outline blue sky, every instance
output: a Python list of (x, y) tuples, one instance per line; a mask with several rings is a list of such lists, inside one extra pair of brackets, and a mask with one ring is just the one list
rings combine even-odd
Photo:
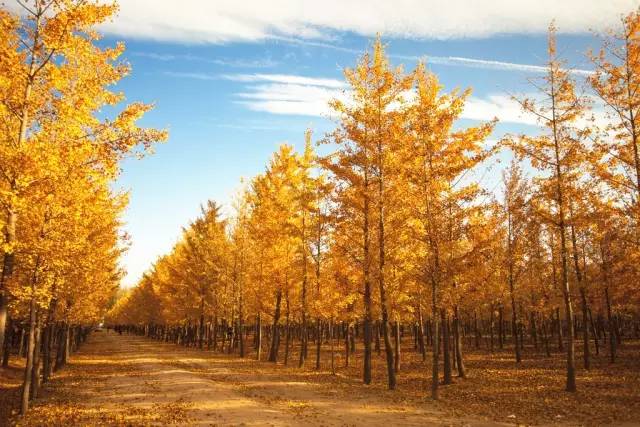
[[(447, 89), (473, 87), (473, 94), (460, 126), (497, 116), (502, 119), (492, 138), (496, 139), (507, 132), (536, 132), (530, 117), (522, 117), (508, 94), (529, 92), (526, 79), (540, 75), (536, 67), (544, 64), (546, 53), (546, 26), (554, 17), (560, 30), (559, 51), (574, 69), (590, 70), (585, 53), (590, 46), (597, 47), (598, 41), (588, 30), (601, 30), (616, 24), (620, 15), (638, 6), (638, 0), (501, 1), (465, 2), (460, 0), (379, 2), (345, 1), (303, 2), (280, 0), (270, 2), (185, 0), (179, 4), (146, 0), (122, 0), (119, 17), (103, 28), (107, 35), (101, 43), (127, 42), (125, 57), (132, 65), (133, 73), (118, 85), (130, 101), (154, 102), (157, 107), (144, 118), (143, 124), (170, 130), (169, 142), (157, 146), (155, 154), (142, 160), (126, 160), (118, 185), (131, 192), (130, 204), (124, 217), (132, 245), (121, 263), (128, 273), (123, 284), (131, 287), (158, 256), (170, 250), (185, 225), (198, 214), (200, 204), (211, 198), (227, 206), (242, 177), (251, 177), (263, 171), (272, 152), (283, 142), (302, 147), (304, 129), (312, 128), (317, 139), (335, 126), (327, 115), (326, 100), (343, 91), (342, 69), (353, 65), (378, 32), (382, 34), (393, 63), (411, 68), (423, 57)], [(499, 169), (493, 169), (491, 179), (497, 180)]]

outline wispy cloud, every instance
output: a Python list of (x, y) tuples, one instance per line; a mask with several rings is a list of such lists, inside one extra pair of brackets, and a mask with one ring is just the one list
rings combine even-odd
[[(336, 99), (349, 100), (349, 88), (344, 81), (328, 78), (281, 74), (225, 74), (221, 75), (190, 72), (164, 72), (164, 74), (174, 77), (202, 80), (211, 80), (224, 79), (244, 84), (241, 90), (235, 93), (235, 103), (242, 105), (251, 110), (280, 115), (294, 115), (324, 117), (330, 117), (334, 114), (329, 105), (329, 101)], [(502, 123), (508, 123), (535, 126), (539, 124), (536, 116), (522, 111), (520, 104), (507, 94), (494, 93), (483, 97), (470, 96), (467, 101), (460, 118), (478, 121), (488, 121), (496, 118)], [(607, 121), (602, 106), (594, 103), (594, 116), (597, 124), (602, 125)], [(536, 94), (528, 94), (529, 98), (536, 99)], [(588, 125), (586, 118), (580, 125)], [(407, 93), (406, 99), (411, 99), (411, 93)]]
[(141, 57), (164, 62), (185, 61), (206, 63), (235, 68), (269, 68), (277, 66), (280, 63), (270, 58), (254, 59), (226, 58), (212, 58), (188, 54), (171, 54), (152, 52), (143, 52), (135, 51), (131, 53), (132, 56)]
[[(223, 76), (228, 79), (240, 82), (247, 83), (240, 92), (236, 93), (236, 103), (243, 105), (252, 110), (276, 114), (315, 116), (326, 117), (331, 116), (332, 112), (328, 104), (331, 99), (344, 99), (348, 98), (347, 90), (344, 82), (332, 79), (291, 75), (269, 74), (240, 74)], [(537, 121), (533, 115), (522, 114), (520, 106), (507, 95), (493, 94), (484, 98), (470, 97), (462, 114), (462, 118), (482, 121), (491, 120), (496, 117), (502, 122), (535, 125)]]
[(487, 121), (496, 118), (502, 123), (512, 123), (530, 125), (537, 125), (536, 117), (532, 114), (523, 112), (520, 105), (508, 95), (500, 94), (492, 94), (483, 98), (471, 97), (467, 100), (461, 118), (482, 121)]
[(201, 80), (219, 80), (219, 75), (197, 72), (183, 72), (167, 71), (163, 71), (162, 74), (170, 77), (179, 78), (183, 78)]
[(331, 110), (329, 106), (329, 100), (345, 96), (345, 83), (340, 80), (292, 75), (272, 74), (254, 74), (252, 75), (229, 75), (224, 77), (234, 81), (247, 83), (242, 92), (236, 93), (236, 103), (243, 105), (254, 111), (260, 111), (275, 114), (313, 116), (327, 117), (331, 115)]
[(296, 37), (309, 40), (327, 40), (337, 32), (351, 32), (366, 36), (371, 36), (380, 33), (388, 37), (445, 39), (489, 37), (498, 34), (528, 34), (545, 32), (550, 21), (555, 19), (560, 30), (567, 33), (583, 33), (591, 29), (600, 30), (619, 24), (619, 15), (636, 9), (638, 0), (518, 0), (492, 0), (480, 1), (458, 0), (404, 0), (393, 2), (386, 0), (326, 0), (319, 2), (302, 2), (298, 0), (244, 1), (230, 0), (186, 0), (179, 2), (149, 0), (121, 1), (119, 17), (103, 27), (110, 33), (132, 37), (194, 43), (222, 43), (240, 41), (254, 42), (281, 37)]
[(229, 80), (240, 82), (254, 83), (257, 82), (270, 82), (290, 84), (336, 88), (341, 88), (346, 87), (346, 83), (340, 80), (328, 78), (320, 78), (299, 76), (295, 75), (275, 74), (233, 74), (231, 75), (223, 75), (222, 77)]
[[(489, 69), (501, 71), (512, 71), (530, 73), (544, 73), (548, 71), (548, 68), (542, 65), (528, 64), (524, 64), (486, 59), (473, 58), (454, 56), (441, 56), (425, 54), (419, 56), (415, 55), (403, 55), (391, 53), (389, 56), (394, 59), (413, 61), (411, 62), (423, 61), (428, 64), (474, 68)], [(362, 54), (362, 50), (346, 47), (330, 43), (288, 38), (280, 38), (286, 43), (303, 46), (307, 46), (328, 49), (358, 55)], [(583, 75), (589, 75), (593, 74), (593, 70), (577, 69), (572, 69), (568, 69), (572, 74)]]
[[(457, 66), (505, 71), (512, 71), (528, 73), (544, 73), (548, 72), (548, 67), (541, 65), (523, 64), (508, 62), (483, 59), (449, 56), (451, 57), (422, 55), (423, 56), (397, 55), (389, 55), (394, 58), (415, 61), (423, 61), (428, 64), (432, 64), (450, 66)], [(593, 74), (593, 70), (577, 69), (568, 69), (571, 73), (579, 75), (589, 75)]]

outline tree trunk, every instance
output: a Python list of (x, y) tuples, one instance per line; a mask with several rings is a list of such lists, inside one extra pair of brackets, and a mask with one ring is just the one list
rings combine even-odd
[(8, 316), (8, 309), (7, 305), (6, 296), (4, 295), (4, 291), (0, 285), (0, 349), (4, 349), (5, 338), (8, 340), (8, 331), (9, 327)]
[(466, 373), (462, 353), (462, 342), (460, 334), (460, 326), (459, 311), (457, 305), (454, 308), (454, 333), (456, 360), (456, 364), (458, 373), (458, 377), (462, 378), (466, 378)]
[(439, 372), (439, 335), (438, 312), (438, 291), (437, 280), (434, 272), (431, 278), (432, 292), (431, 310), (432, 318), (431, 320), (432, 326), (431, 338), (432, 342), (432, 370), (431, 395), (433, 400), (438, 400)]
[(25, 415), (29, 407), (30, 392), (33, 370), (34, 361), (35, 341), (36, 336), (35, 332), (36, 326), (36, 301), (32, 296), (30, 304), (29, 331), (27, 357), (24, 375), (21, 404), (21, 415)]
[[(16, 256), (11, 252), (4, 252), (2, 270), (0, 273), (0, 348), (4, 348), (8, 310), (8, 297), (6, 294), (6, 284), (13, 273), (14, 257)], [(6, 246), (10, 246), (15, 241), (16, 235), (17, 212), (13, 209), (9, 209), (7, 216), (7, 221), (5, 225), (5, 231), (4, 242)], [(24, 107), (23, 112), (22, 122), (18, 144), (21, 145), (26, 136), (26, 122), (28, 110)], [(27, 100), (30, 92), (31, 83), (27, 83), (28, 90), (25, 94)]]
[(583, 344), (583, 352), (584, 368), (589, 371), (590, 368), (590, 358), (589, 335), (589, 325), (588, 306), (585, 289), (581, 286), (580, 290), (582, 310)]
[(418, 347), (419, 351), (422, 356), (422, 361), (425, 362), (427, 357), (426, 351), (424, 323), (421, 309), (419, 307), (418, 312), (418, 321), (416, 326), (416, 330), (418, 341)]
[(401, 349), (400, 330), (400, 326), (398, 321), (396, 320), (394, 324), (394, 335), (395, 343), (394, 347), (395, 351), (394, 364), (394, 372), (399, 374), (400, 368), (400, 359)]
[(595, 322), (594, 322), (591, 309), (589, 308), (588, 310), (589, 322), (591, 329), (593, 340), (594, 340), (595, 350), (596, 355), (599, 355), (599, 341), (598, 334), (596, 329)]
[(560, 352), (564, 351), (562, 324), (560, 314), (560, 310), (558, 306), (556, 309), (556, 324), (558, 343), (558, 349)]
[(546, 326), (547, 323), (543, 314), (542, 323), (542, 329), (544, 344), (545, 348), (546, 356), (549, 357), (551, 356), (549, 344), (549, 339), (548, 332)]
[(242, 358), (246, 357), (245, 356), (245, 347), (244, 330), (244, 326), (242, 318), (242, 316), (239, 316), (237, 320), (238, 340), (240, 356)]
[(504, 347), (505, 336), (504, 319), (504, 308), (502, 304), (502, 302), (499, 306), (499, 326), (498, 330), (499, 338), (499, 348), (502, 350)]
[[(494, 351), (494, 311), (493, 304), (490, 308), (489, 330), (490, 338), (490, 352), (493, 353)], [(516, 344), (517, 342), (517, 338), (515, 338), (516, 340)]]
[(331, 364), (331, 369), (332, 375), (335, 375), (335, 364), (334, 343), (334, 326), (333, 319), (331, 319), (329, 323), (329, 338), (330, 342)]
[(518, 338), (518, 326), (517, 311), (515, 299), (514, 290), (513, 280), (510, 280), (510, 294), (511, 298), (512, 318), (512, 333), (514, 342), (515, 356), (516, 363), (520, 363), (522, 359), (521, 354), (520, 348), (520, 344)]
[(615, 324), (613, 319), (610, 299), (608, 285), (605, 290), (605, 298), (607, 310), (608, 325), (609, 331), (609, 344), (610, 349), (609, 353), (610, 357), (610, 362), (615, 364), (616, 357), (617, 343), (615, 335)]
[(270, 351), (269, 358), (268, 360), (275, 363), (277, 360), (279, 345), (279, 339), (280, 337), (278, 325), (280, 318), (280, 314), (282, 295), (282, 290), (278, 289), (276, 293), (276, 301), (274, 314), (272, 328), (272, 333)]
[(321, 321), (319, 317), (316, 320), (316, 356), (315, 369), (318, 370), (320, 369), (321, 351), (322, 338)]
[(291, 331), (291, 326), (289, 322), (289, 319), (287, 317), (285, 328), (286, 332), (285, 341), (285, 346), (284, 365), (286, 366), (288, 365), (288, 361), (290, 349)]
[(443, 384), (447, 385), (452, 383), (452, 371), (450, 353), (450, 333), (448, 321), (448, 317), (446, 314), (444, 308), (441, 311), (441, 319), (443, 335), (442, 342), (443, 340), (443, 347), (444, 373)]
[(41, 330), (41, 322), (38, 314), (36, 311), (36, 325), (34, 346), (33, 365), (33, 369), (31, 387), (31, 395), (30, 399), (34, 399), (38, 396), (40, 385), (40, 377), (41, 371), (40, 366)]
[(349, 324), (345, 324), (347, 325), (344, 325), (344, 335), (345, 355), (345, 367), (349, 367), (350, 352), (349, 343), (350, 328)]
[(13, 330), (12, 318), (8, 317), (7, 320), (5, 340), (3, 344), (2, 353), (2, 367), (6, 368), (9, 364), (10, 355), (11, 351), (11, 341), (14, 335)]
[(257, 316), (256, 327), (256, 357), (259, 362), (261, 358), (262, 338), (262, 331), (261, 316), (259, 312)]

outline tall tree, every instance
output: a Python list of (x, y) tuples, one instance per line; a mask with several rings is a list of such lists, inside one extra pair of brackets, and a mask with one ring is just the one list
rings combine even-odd
[(551, 202), (553, 209), (549, 214), (549, 219), (556, 225), (560, 243), (560, 285), (563, 296), (567, 323), (567, 370), (566, 391), (576, 391), (575, 373), (573, 311), (569, 275), (567, 236), (568, 224), (568, 208), (574, 193), (577, 176), (582, 172), (579, 166), (583, 163), (584, 141), (589, 128), (575, 126), (583, 115), (587, 106), (584, 98), (576, 94), (575, 87), (570, 71), (564, 68), (564, 62), (557, 57), (555, 27), (552, 23), (549, 28), (547, 73), (542, 79), (542, 83), (536, 83), (535, 87), (539, 89), (539, 94), (543, 99), (536, 101), (532, 99), (516, 99), (526, 113), (534, 115), (547, 132), (537, 137), (523, 136), (509, 140), (509, 145), (519, 157), (529, 159), (534, 167), (550, 175), (538, 179), (542, 194)]
[(411, 108), (411, 140), (405, 147), (403, 158), (409, 186), (409, 195), (413, 209), (412, 214), (415, 238), (423, 245), (424, 258), (419, 269), (423, 282), (431, 291), (431, 319), (433, 331), (432, 398), (438, 399), (438, 359), (439, 325), (438, 318), (444, 312), (440, 300), (445, 284), (456, 285), (455, 265), (460, 260), (461, 228), (469, 214), (478, 207), (477, 202), (482, 190), (476, 183), (468, 183), (462, 179), (466, 173), (478, 165), (490, 155), (493, 150), (484, 148), (483, 143), (494, 127), (494, 122), (486, 123), (479, 126), (460, 130), (454, 130), (455, 123), (462, 113), (469, 91), (440, 94), (442, 88), (435, 75), (427, 71), (421, 63), (415, 74), (416, 99)]

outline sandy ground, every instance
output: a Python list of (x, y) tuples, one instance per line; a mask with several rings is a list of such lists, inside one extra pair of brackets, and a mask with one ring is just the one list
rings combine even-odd
[(74, 357), (65, 372), (47, 387), (43, 396), (36, 401), (28, 416), (19, 421), (19, 425), (187, 425), (361, 426), (479, 426), (498, 425), (487, 420), (468, 418), (454, 418), (441, 412), (427, 401), (418, 406), (394, 399), (392, 395), (377, 398), (362, 387), (364, 393), (354, 393), (354, 384), (341, 388), (340, 383), (353, 381), (347, 378), (327, 380), (328, 373), (289, 375), (288, 371), (301, 371), (296, 368), (279, 369), (271, 364), (157, 342), (146, 338), (116, 334), (112, 332), (96, 332)]

